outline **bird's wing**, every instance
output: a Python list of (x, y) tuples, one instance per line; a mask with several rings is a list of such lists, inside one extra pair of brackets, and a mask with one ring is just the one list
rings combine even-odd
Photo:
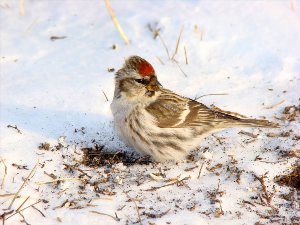
[(221, 110), (217, 108), (209, 108), (203, 104), (198, 102), (178, 95), (166, 89), (162, 89), (162, 92), (158, 99), (147, 107), (146, 109), (156, 120), (159, 127), (164, 128), (175, 128), (202, 127), (207, 127), (220, 128), (240, 126), (267, 127), (277, 127), (278, 125), (265, 120), (248, 119), (244, 116)]
[(146, 109), (157, 121), (159, 127), (164, 128), (178, 128), (198, 126), (210, 126), (214, 125), (213, 123), (220, 120), (216, 120), (218, 116), (215, 112), (206, 106), (198, 102), (178, 95), (170, 91), (163, 89), (161, 94), (158, 99), (147, 107)]

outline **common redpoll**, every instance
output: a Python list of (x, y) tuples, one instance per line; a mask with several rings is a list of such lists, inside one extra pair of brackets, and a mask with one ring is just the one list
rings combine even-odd
[(156, 161), (173, 160), (178, 160), (183, 158), (190, 151), (199, 147), (200, 141), (211, 133), (227, 128), (248, 126), (249, 127), (277, 127), (277, 125), (266, 120), (249, 119), (242, 116), (237, 116), (227, 112), (208, 107), (194, 100), (180, 96), (173, 92), (162, 87), (158, 81), (155, 71), (150, 63), (138, 56), (131, 56), (126, 61), (122, 68), (116, 72), (114, 97), (111, 104), (111, 108), (114, 118), (115, 128), (118, 134), (125, 143), (139, 152), (143, 154), (151, 155)]

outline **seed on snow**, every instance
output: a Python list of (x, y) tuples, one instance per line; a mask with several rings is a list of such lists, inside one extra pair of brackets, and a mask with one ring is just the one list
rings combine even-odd
[(163, 179), (163, 177), (162, 176), (158, 176), (152, 173), (149, 174), (152, 179), (156, 181), (159, 181)]
[(203, 155), (203, 157), (207, 159), (211, 159), (212, 158), (212, 154), (209, 152), (205, 152)]
[(123, 179), (118, 176), (116, 176), (114, 180), (115, 183), (122, 184), (123, 183)]

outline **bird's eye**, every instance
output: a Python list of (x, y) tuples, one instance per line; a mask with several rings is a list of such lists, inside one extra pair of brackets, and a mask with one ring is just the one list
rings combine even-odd
[(146, 84), (148, 82), (146, 80), (142, 79), (135, 79), (135, 81), (141, 84)]

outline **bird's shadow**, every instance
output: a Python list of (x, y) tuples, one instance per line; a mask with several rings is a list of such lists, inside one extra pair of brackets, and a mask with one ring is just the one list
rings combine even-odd
[(1, 106), (0, 113), (1, 123), (6, 126), (8, 125), (17, 126), (20, 131), (26, 131), (34, 133), (50, 139), (56, 139), (60, 136), (64, 135), (71, 138), (76, 136), (76, 130), (80, 131), (81, 134), (88, 133), (88, 135), (94, 135), (96, 139), (101, 134), (112, 137), (116, 136), (115, 135), (113, 130), (112, 119), (104, 115), (94, 113), (78, 111), (62, 111), (45, 108), (33, 107), (22, 105), (2, 104)]

